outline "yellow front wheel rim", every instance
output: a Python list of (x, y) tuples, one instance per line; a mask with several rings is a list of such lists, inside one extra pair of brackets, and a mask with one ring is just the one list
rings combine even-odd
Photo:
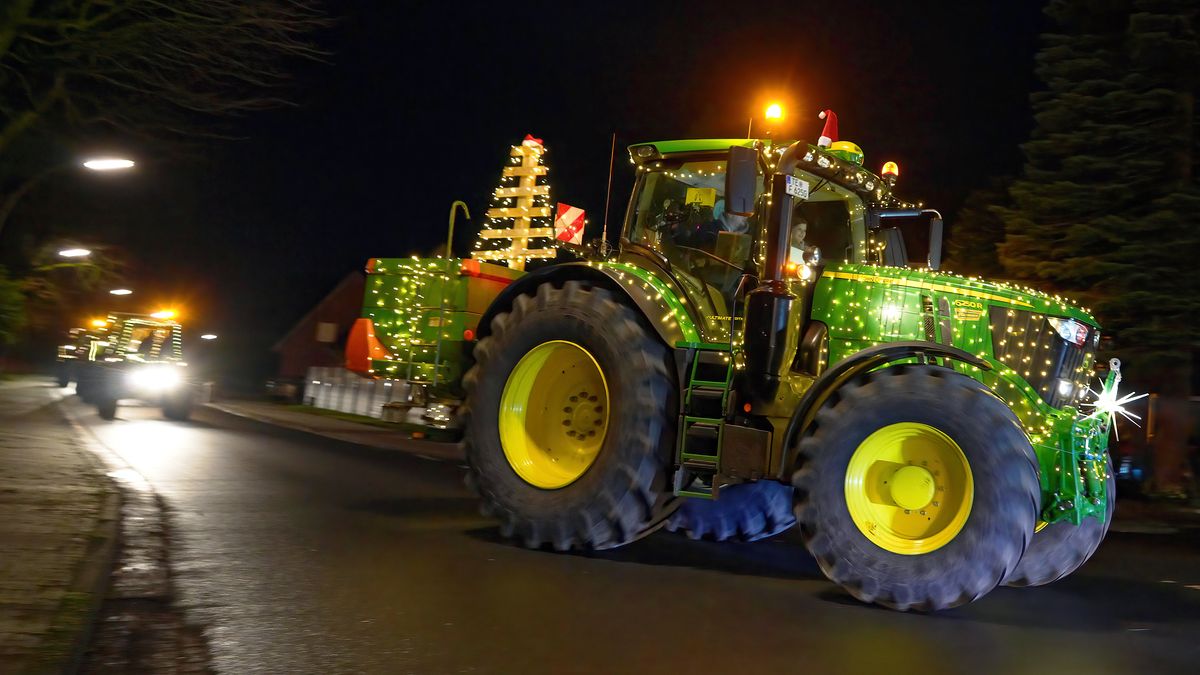
[(862, 534), (879, 547), (896, 554), (919, 555), (934, 551), (953, 540), (964, 526), (970, 513), (974, 494), (972, 473), (965, 455), (956, 442), (938, 429), (921, 423), (906, 422), (889, 425), (879, 429), (863, 440), (851, 457), (845, 479), (845, 497), (850, 516)]
[(583, 475), (596, 459), (606, 437), (609, 409), (609, 393), (604, 373), (595, 359), (586, 349), (573, 342), (554, 340), (539, 345), (524, 355), (511, 372), (502, 392), (499, 411), (498, 430), (504, 454), (514, 472), (529, 484), (543, 489), (556, 489), (570, 484)]

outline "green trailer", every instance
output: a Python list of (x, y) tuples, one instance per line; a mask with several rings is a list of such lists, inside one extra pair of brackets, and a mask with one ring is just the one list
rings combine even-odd
[(698, 538), (750, 541), (796, 526), (826, 576), (863, 600), (899, 609), (937, 610), (970, 602), (1001, 584), (1025, 586), (1054, 582), (1087, 561), (1107, 532), (1114, 496), (1108, 452), (1109, 421), (1085, 404), (1093, 388), (1111, 393), (1119, 378), (1119, 363), (1095, 363), (1100, 327), (1090, 313), (1065, 299), (1031, 289), (940, 272), (942, 216), (893, 195), (894, 178), (863, 169), (860, 149), (758, 140), (718, 139), (643, 143), (629, 148), (637, 177), (616, 251), (572, 249), (574, 257), (527, 272), (469, 259), (372, 259), (363, 314), (348, 343), (348, 366), (365, 374), (408, 380), (434, 412), (429, 424), (461, 427), (466, 442), (470, 482), (504, 534), (532, 548), (607, 549), (628, 543), (662, 526)]

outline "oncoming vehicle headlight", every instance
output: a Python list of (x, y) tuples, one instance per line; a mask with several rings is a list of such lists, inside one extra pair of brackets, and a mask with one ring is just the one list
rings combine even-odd
[(136, 388), (155, 391), (160, 391), (173, 388), (181, 383), (182, 378), (177, 368), (172, 366), (148, 366), (131, 371), (128, 375), (129, 383)]

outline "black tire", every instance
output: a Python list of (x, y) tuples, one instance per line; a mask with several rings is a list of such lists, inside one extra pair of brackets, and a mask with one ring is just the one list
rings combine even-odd
[(106, 394), (101, 394), (96, 397), (96, 402), (97, 412), (100, 418), (106, 420), (114, 420), (119, 401), (116, 398)]
[(1093, 518), (1085, 518), (1079, 526), (1064, 522), (1050, 524), (1034, 534), (1032, 540), (1016, 568), (1004, 582), (1007, 586), (1024, 587), (1045, 585), (1061, 579), (1072, 573), (1089, 560), (1105, 537), (1110, 526), (1116, 499), (1116, 487), (1110, 459), (1106, 483), (1107, 497), (1106, 513), (1103, 521)]
[(71, 382), (71, 377), (66, 365), (60, 365), (56, 370), (56, 383), (59, 388), (66, 388)]
[(185, 388), (183, 391), (163, 397), (162, 412), (165, 418), (176, 421), (186, 421), (190, 417), (193, 406), (192, 396)]
[[(481, 340), (474, 350), (476, 364), (463, 379), (468, 398), (462, 412), (466, 429), (468, 482), (482, 497), (484, 513), (499, 518), (501, 533), (535, 549), (548, 544), (561, 551), (573, 549), (607, 549), (626, 544), (662, 522), (676, 502), (668, 483), (667, 464), (673, 447), (676, 391), (665, 347), (632, 309), (616, 301), (610, 292), (571, 281), (559, 288), (544, 283), (533, 295), (517, 296), (511, 312), (499, 314), (491, 322), (491, 335)], [(610, 404), (608, 431), (593, 463), (578, 479), (558, 489), (541, 489), (525, 481), (511, 468), (499, 439), (498, 422), (500, 400), (507, 380), (519, 360), (536, 346), (554, 340), (570, 340), (590, 352), (606, 377)]]
[(686, 499), (666, 522), (666, 530), (685, 534), (692, 539), (750, 542), (778, 535), (796, 523), (793, 511), (793, 487), (770, 480), (761, 480), (756, 482), (736, 484), (721, 488), (717, 500), (709, 500), (694, 498)]
[[(979, 382), (944, 367), (903, 365), (881, 369), (842, 386), (817, 414), (815, 426), (799, 443), (798, 468), (792, 477), (796, 492), (796, 515), (804, 541), (826, 576), (859, 599), (900, 610), (934, 611), (965, 604), (983, 596), (1007, 578), (1017, 565), (1032, 536), (1040, 499), (1036, 458), (1028, 440), (1011, 410)], [(973, 503), (962, 529), (940, 548), (913, 555), (890, 552), (868, 539), (851, 518), (846, 499), (846, 476), (851, 457), (869, 435), (885, 426), (907, 422), (921, 423), (942, 432), (959, 446), (973, 476)]]
[(88, 370), (84, 370), (78, 374), (76, 381), (76, 393), (82, 401), (89, 404), (94, 403), (94, 396), (96, 388), (94, 379)]

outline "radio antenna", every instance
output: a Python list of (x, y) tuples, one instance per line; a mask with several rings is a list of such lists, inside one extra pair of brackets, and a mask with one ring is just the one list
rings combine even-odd
[(610, 157), (610, 163), (603, 224), (602, 233), (602, 250), (606, 250), (608, 246), (607, 229), (611, 196), (613, 175), (615, 160), (616, 131), (612, 132), (612, 139)]

